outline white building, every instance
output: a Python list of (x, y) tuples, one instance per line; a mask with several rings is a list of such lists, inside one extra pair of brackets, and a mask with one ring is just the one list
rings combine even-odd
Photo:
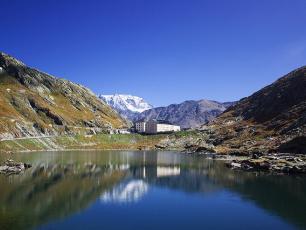
[(138, 133), (145, 133), (146, 131), (146, 122), (142, 121), (137, 122), (135, 124), (135, 128)]
[(175, 176), (180, 175), (180, 167), (162, 167), (158, 166), (157, 169), (157, 177), (164, 177)]
[(156, 128), (158, 133), (161, 132), (176, 132), (180, 131), (180, 126), (169, 124), (157, 124), (157, 128)]
[(125, 129), (119, 129), (117, 130), (118, 134), (130, 134), (131, 132), (129, 130)]
[(164, 121), (148, 120), (150, 121), (144, 122), (136, 122), (135, 125), (136, 131), (140, 133), (146, 133), (151, 134), (169, 132), (175, 132), (180, 131), (180, 126), (174, 125), (171, 124)]

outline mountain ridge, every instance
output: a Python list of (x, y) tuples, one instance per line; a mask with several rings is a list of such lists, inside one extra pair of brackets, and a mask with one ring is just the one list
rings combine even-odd
[(158, 107), (151, 109), (145, 111), (136, 116), (135, 120), (146, 120), (153, 119), (166, 120), (174, 124), (179, 125), (183, 128), (195, 128), (214, 119), (215, 117), (219, 115), (224, 111), (230, 106), (234, 104), (234, 102), (229, 102), (221, 103), (216, 101), (203, 99), (201, 100), (187, 100), (181, 103), (176, 104), (172, 104), (168, 106)]

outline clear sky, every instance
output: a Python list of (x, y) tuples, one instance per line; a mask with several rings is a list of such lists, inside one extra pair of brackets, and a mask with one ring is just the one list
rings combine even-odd
[(56, 76), (66, 78), (89, 87), (96, 93), (110, 94), (117, 93), (133, 94), (142, 97), (155, 106), (166, 105), (190, 99), (211, 99), (221, 101), (232, 101), (247, 96), (292, 70), (306, 64), (306, 0), (95, 0), (0, 0), (0, 50), (20, 59), (29, 65)]

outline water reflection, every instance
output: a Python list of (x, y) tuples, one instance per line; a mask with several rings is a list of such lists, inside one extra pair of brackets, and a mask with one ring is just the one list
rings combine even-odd
[(157, 167), (157, 177), (162, 177), (175, 176), (180, 175), (180, 167)]
[[(221, 199), (214, 196), (225, 191), (235, 194), (239, 203), (250, 202), (256, 207), (268, 213), (267, 218), (272, 218), (271, 215), (275, 216), (291, 226), (306, 227), (306, 215), (304, 209), (306, 205), (306, 182), (305, 177), (274, 176), (265, 174), (243, 173), (230, 170), (224, 167), (222, 162), (206, 160), (196, 156), (189, 156), (170, 152), (106, 151), (104, 152), (61, 152), (54, 153), (50, 152), (25, 154), (14, 154), (14, 160), (28, 162), (33, 164), (33, 168), (18, 176), (14, 175), (7, 177), (0, 174), (0, 229), (31, 229), (58, 220), (64, 220), (77, 213), (86, 213), (87, 209), (98, 203), (102, 205), (123, 204), (134, 204), (141, 203), (146, 210), (150, 210), (152, 204), (157, 203), (150, 200), (163, 200), (162, 194), (153, 192), (158, 188), (164, 188), (168, 190), (167, 194), (176, 191), (180, 191), (188, 195), (187, 199), (199, 196), (204, 198), (212, 195), (211, 204), (218, 203)], [(164, 207), (162, 202), (158, 208), (163, 209), (169, 209), (169, 217), (176, 212), (175, 207)], [(204, 210), (185, 210), (185, 216), (191, 215), (194, 219), (197, 213)], [(7, 156), (0, 156), (0, 161), (4, 160)], [(240, 218), (244, 219), (242, 211)], [(116, 208), (114, 215), (118, 212)], [(97, 222), (102, 220), (96, 218)]]
[(148, 192), (149, 186), (147, 183), (142, 180), (132, 180), (127, 182), (121, 183), (113, 188), (109, 191), (103, 193), (100, 198), (101, 202), (124, 203), (138, 202), (136, 201), (138, 201)]
[(24, 175), (18, 176), (0, 177), (0, 186), (1, 184), (0, 199), (1, 208), (0, 217), (0, 229), (28, 229), (40, 224), (47, 222), (52, 219), (63, 218), (70, 214), (84, 209), (100, 195), (105, 190), (111, 187), (124, 177), (124, 173), (116, 170), (112, 171), (106, 168), (102, 168), (87, 164), (81, 165), (40, 164), (35, 167), (31, 171), (27, 171)]

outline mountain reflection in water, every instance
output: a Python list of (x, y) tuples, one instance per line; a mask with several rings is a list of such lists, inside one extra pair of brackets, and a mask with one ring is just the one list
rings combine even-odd
[[(35, 228), (48, 229), (66, 229), (68, 223), (76, 229), (80, 228), (80, 220), (84, 224), (92, 224), (92, 228), (111, 227), (120, 228), (120, 222), (108, 222), (107, 219), (93, 218), (93, 216), (104, 216), (111, 215), (109, 221), (116, 217), (122, 210), (141, 215), (148, 222), (141, 222), (128, 218), (131, 227), (167, 227), (163, 219), (156, 219), (151, 224), (146, 215), (152, 214), (156, 208), (165, 212), (173, 226), (183, 229), (186, 223), (179, 215), (189, 218), (189, 227), (194, 227), (205, 219), (205, 226), (222, 227), (220, 220), (229, 221), (233, 225), (226, 228), (243, 228), (243, 220), (247, 221), (249, 217), (245, 209), (252, 210), (254, 221), (264, 219), (265, 223), (261, 223), (260, 227), (277, 226), (281, 228), (306, 228), (306, 216), (304, 209), (306, 202), (305, 194), (306, 190), (306, 177), (279, 176), (231, 171), (223, 166), (223, 162), (209, 160), (199, 157), (170, 152), (110, 151), (76, 152), (51, 152), (24, 154), (20, 153), (13, 155), (14, 160), (32, 163), (34, 167), (21, 175), (9, 176), (0, 175), (0, 229), (31, 229)], [(222, 216), (223, 210), (231, 209), (230, 205), (237, 206), (235, 210), (240, 216), (235, 215), (230, 212)], [(213, 215), (215, 208), (221, 216)], [(7, 157), (2, 155), (0, 160), (2, 161)], [(204, 218), (206, 211), (210, 218)], [(172, 199), (180, 198), (172, 204)], [(251, 229), (259, 226), (249, 225)], [(191, 205), (188, 210), (184, 206)], [(235, 223), (236, 218), (241, 223)], [(165, 206), (168, 201), (171, 205)], [(125, 204), (129, 209), (125, 210)], [(198, 216), (199, 212), (204, 215)], [(89, 221), (90, 212), (92, 216)]]
[(132, 202), (136, 202), (140, 200), (147, 192), (149, 187), (148, 184), (141, 180), (132, 180), (127, 182), (121, 183), (109, 191), (105, 192), (101, 195), (100, 200), (103, 202), (115, 202), (119, 203)]

